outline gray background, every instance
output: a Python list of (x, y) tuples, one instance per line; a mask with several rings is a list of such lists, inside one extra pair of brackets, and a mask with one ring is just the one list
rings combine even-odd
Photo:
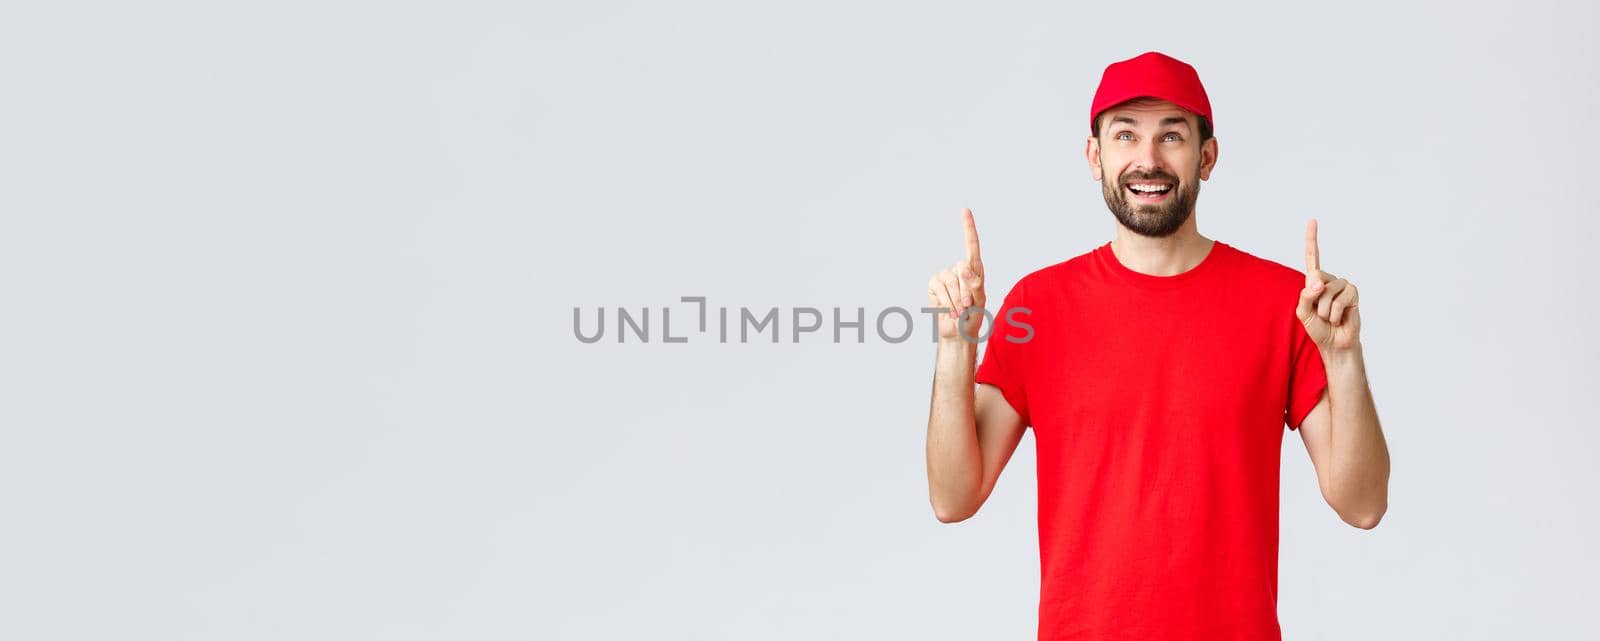
[(1105, 64), (1156, 48), (1196, 64), (1215, 104), (1221, 162), (1198, 202), (1201, 233), (1299, 269), (1304, 219), (1320, 218), (1324, 267), (1360, 285), (1369, 373), (1395, 463), (1389, 514), (1372, 532), (1346, 527), (1322, 501), (1299, 436), (1287, 434), (1284, 455), (1280, 611), (1286, 639), (1597, 639), (1596, 458), (1593, 324), (1597, 83), (1594, 3), (1282, 6), (832, 3), (757, 8), (748, 3), (270, 3), (250, 4), (9, 3), (0, 24), (0, 637), (24, 639), (468, 638), (473, 639), (1032, 639), (1038, 582), (1031, 433), (975, 519), (943, 526), (927, 506), (923, 446), (933, 352), (925, 319), (910, 342), (719, 344), (705, 335), (680, 344), (582, 344), (572, 336), (572, 307), (676, 307), (674, 334), (690, 327), (680, 296), (705, 295), (713, 307), (920, 307), (926, 276), (961, 256), (960, 206), (975, 209), (995, 301), (1023, 274), (1109, 241), (1115, 225), (1082, 161), (1087, 104)]

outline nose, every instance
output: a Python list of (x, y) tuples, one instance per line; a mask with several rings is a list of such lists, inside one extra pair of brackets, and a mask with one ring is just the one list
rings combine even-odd
[(1152, 139), (1147, 138), (1137, 143), (1134, 158), (1134, 169), (1147, 172), (1163, 169), (1156, 142)]

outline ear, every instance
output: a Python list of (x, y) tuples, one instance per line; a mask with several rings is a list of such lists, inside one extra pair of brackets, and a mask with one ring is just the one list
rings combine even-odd
[(1218, 149), (1217, 140), (1214, 136), (1202, 145), (1202, 162), (1200, 172), (1200, 176), (1202, 180), (1208, 180), (1209, 176), (1217, 161), (1218, 155)]
[(1095, 136), (1090, 136), (1087, 140), (1085, 152), (1085, 156), (1089, 166), (1092, 179), (1100, 182), (1103, 178), (1099, 156), (1100, 152), (1098, 140)]

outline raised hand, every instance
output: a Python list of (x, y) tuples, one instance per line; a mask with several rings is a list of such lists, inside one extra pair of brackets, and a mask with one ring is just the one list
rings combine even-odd
[[(928, 282), (928, 295), (931, 306), (951, 308), (950, 312), (941, 316), (938, 325), (940, 340), (960, 340), (963, 336), (970, 342), (976, 342), (980, 334), (984, 315), (982, 310), (985, 303), (982, 266), (977, 232), (974, 219), (970, 209), (964, 208), (962, 214), (965, 238), (966, 256), (951, 267), (935, 274)], [(962, 313), (971, 308), (964, 326), (957, 327)]]
[(1308, 221), (1305, 238), (1306, 281), (1298, 302), (1297, 315), (1310, 336), (1324, 353), (1350, 349), (1359, 346), (1360, 317), (1357, 309), (1358, 293), (1354, 284), (1320, 269), (1320, 254), (1317, 237), (1317, 221), (1313, 218)]

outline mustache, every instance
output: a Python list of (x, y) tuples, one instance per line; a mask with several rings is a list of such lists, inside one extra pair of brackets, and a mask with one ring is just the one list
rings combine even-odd
[(1167, 172), (1157, 170), (1149, 172), (1133, 171), (1124, 174), (1119, 180), (1120, 184), (1125, 185), (1130, 181), (1141, 180), (1161, 180), (1170, 182), (1176, 184), (1180, 182), (1179, 178)]

